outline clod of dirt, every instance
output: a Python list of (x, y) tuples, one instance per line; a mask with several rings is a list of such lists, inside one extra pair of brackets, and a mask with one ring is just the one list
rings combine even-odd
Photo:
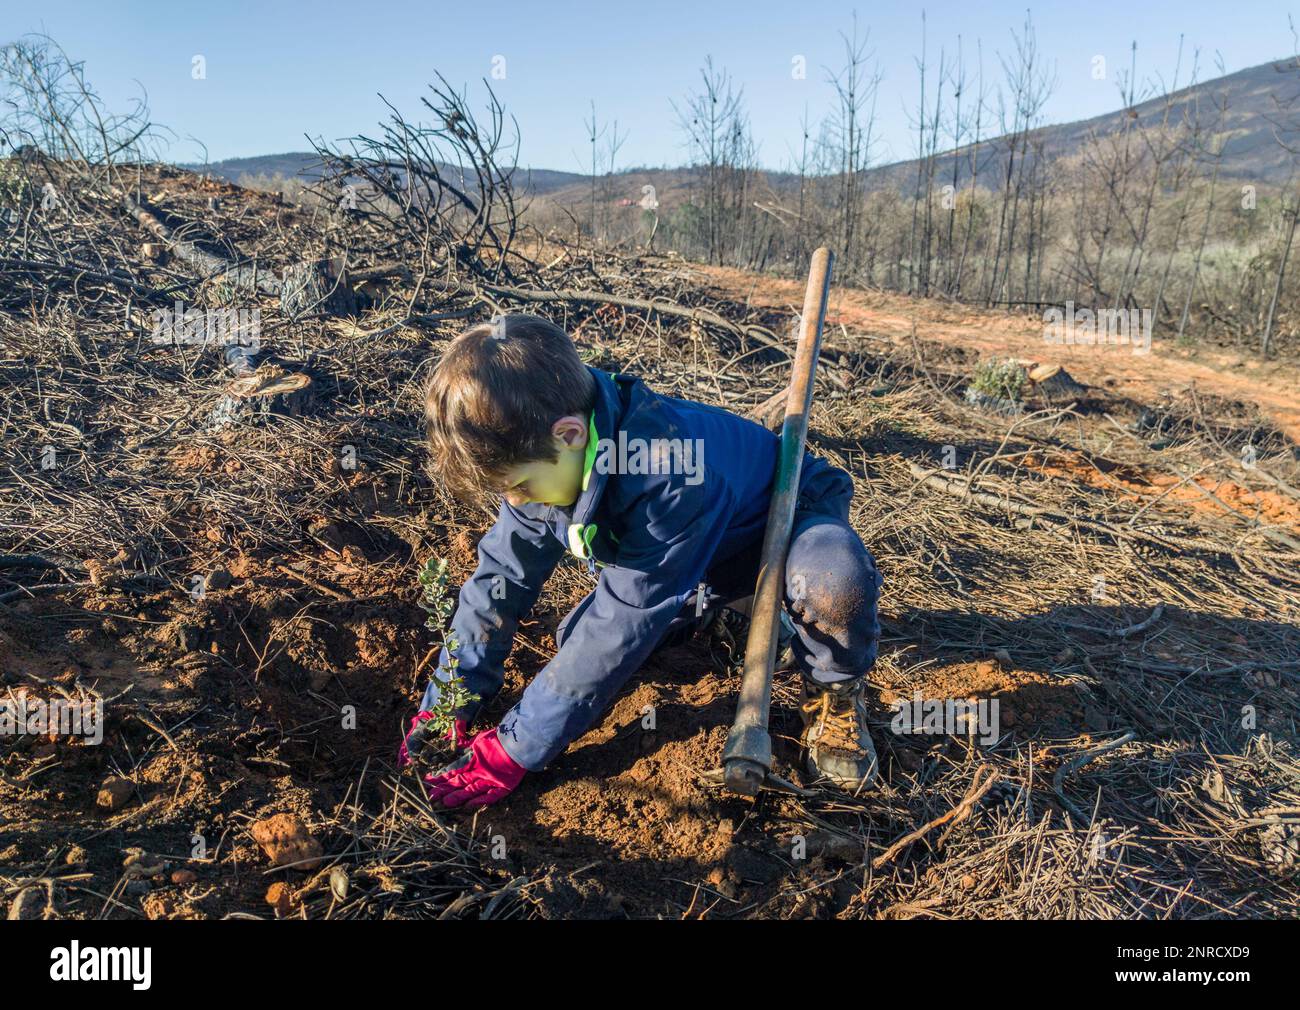
[(289, 915), (293, 905), (293, 889), (287, 882), (279, 881), (270, 885), (265, 896), (266, 903), (273, 907), (279, 916)]
[(123, 850), (126, 857), (123, 862), (124, 875), (133, 879), (140, 879), (157, 876), (164, 872), (166, 868), (166, 862), (155, 857), (150, 857), (143, 848), (136, 846)]
[(232, 576), (230, 572), (223, 568), (217, 568), (207, 574), (205, 578), (205, 589), (210, 590), (222, 590), (230, 587), (232, 583)]
[(101, 808), (108, 811), (115, 811), (120, 809), (128, 803), (134, 791), (134, 784), (128, 779), (117, 777), (110, 777), (104, 781), (99, 790), (97, 797), (97, 805)]
[(202, 633), (201, 629), (177, 620), (168, 630), (168, 640), (173, 648), (183, 653), (187, 653), (196, 650)]
[(183, 869), (179, 869), (171, 872), (170, 879), (172, 884), (183, 886), (193, 883), (197, 880), (197, 874), (190, 870)]
[(252, 836), (270, 859), (273, 867), (294, 864), (294, 868), (306, 870), (318, 867), (322, 861), (323, 849), (319, 841), (314, 838), (300, 818), (292, 814), (282, 813), (254, 823), (250, 830)]

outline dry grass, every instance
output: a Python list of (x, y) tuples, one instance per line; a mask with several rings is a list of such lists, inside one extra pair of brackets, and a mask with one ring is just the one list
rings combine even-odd
[[(1072, 404), (1034, 402), (1015, 419), (975, 411), (957, 395), (969, 375), (921, 337), (909, 354), (885, 351), (866, 334), (829, 333), (810, 431), (811, 448), (849, 471), (858, 489), (852, 519), (886, 576), (882, 657), (871, 678), (883, 691), (941, 696), (948, 683), (934, 675), (959, 663), (994, 662), (1014, 696), (1017, 682), (1078, 702), (1093, 719), (1019, 723), (989, 749), (964, 739), (896, 737), (883, 710), (876, 732), (887, 774), (880, 790), (856, 798), (821, 790), (814, 798), (762, 797), (754, 814), (777, 852), (792, 834), (803, 834), (811, 855), (773, 887), (727, 901), (706, 882), (683, 914), (873, 917), (1293, 917), (1299, 912), (1300, 776), (1296, 757), (1299, 555), (1284, 528), (1229, 508), (1105, 486), (1116, 467), (1248, 481), (1233, 459), (1245, 441), (1261, 450), (1254, 490), (1286, 497), (1297, 482), (1295, 447), (1249, 418), (1225, 417), (1192, 397), (1158, 406), (1158, 421), (1097, 391)], [(422, 471), (419, 382), (439, 350), (474, 314), (538, 306), (491, 290), (459, 291), (412, 307), (398, 284), (353, 321), (284, 318), (262, 301), (263, 343), (286, 366), (313, 376), (315, 395), (299, 416), (247, 416), (222, 429), (212, 419), (228, 379), (213, 351), (152, 344), (138, 322), (140, 295), (183, 283), (199, 304), (222, 298), (214, 282), (197, 285), (144, 263), (122, 218), (92, 201), (77, 224), (119, 280), (10, 267), (1, 300), (3, 441), (11, 451), (0, 479), (0, 626), (71, 622), (102, 581), (185, 613), (192, 576), (211, 571), (216, 545), (269, 563), (320, 543), (319, 522), (352, 523), (397, 553), (416, 558), (444, 552), (457, 533), (481, 529), (487, 516), (458, 509)], [(543, 305), (596, 366), (639, 374), (655, 389), (744, 412), (764, 402), (785, 382), (785, 356), (768, 344), (790, 325), (692, 289), (671, 258), (602, 259), (539, 240), (528, 251), (548, 254), (547, 288), (588, 290), (708, 312), (696, 319), (587, 300)], [(474, 826), (431, 815), (400, 781), (378, 803), (355, 790), (320, 823), (344, 843), (331, 858), (350, 875), (345, 899), (318, 873), (295, 906), (306, 917), (525, 915), (541, 911), (529, 898), (545, 867), (489, 874)], [(314, 224), (264, 196), (223, 189), (222, 210), (212, 213), (195, 183), (169, 172), (150, 177), (160, 204), (281, 268), (292, 261), (286, 227), (318, 242)], [(59, 877), (70, 895), (80, 883), (31, 861), (0, 877), (6, 896)], [(899, 839), (960, 806), (979, 776), (993, 777), (969, 811), (871, 865)], [(25, 753), (0, 754), (5, 804), (22, 804)], [(1089, 481), (1044, 471), (1043, 461), (1065, 459), (1103, 476)], [(62, 615), (33, 611), (28, 600), (56, 595), (70, 606)], [(792, 707), (794, 687), (780, 681), (775, 702)], [(572, 596), (567, 569), (547, 592)], [(411, 313), (462, 315), (427, 325)], [(340, 464), (351, 446), (358, 469)]]

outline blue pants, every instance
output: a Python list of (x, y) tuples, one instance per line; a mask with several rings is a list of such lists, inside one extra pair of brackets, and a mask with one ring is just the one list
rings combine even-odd
[[(882, 578), (870, 553), (848, 522), (848, 510), (852, 494), (852, 482), (842, 470), (831, 469), (812, 486), (804, 488), (798, 500), (786, 562), (784, 605), (797, 631), (792, 646), (797, 666), (812, 680), (827, 684), (855, 679), (867, 673), (876, 662), (880, 632), (877, 607)], [(760, 540), (743, 551), (711, 564), (704, 586), (670, 626), (666, 637), (690, 628), (708, 608), (725, 605), (753, 595), (759, 567), (762, 546)], [(562, 620), (555, 634), (557, 646), (562, 645), (569, 628), (592, 601), (590, 593)]]

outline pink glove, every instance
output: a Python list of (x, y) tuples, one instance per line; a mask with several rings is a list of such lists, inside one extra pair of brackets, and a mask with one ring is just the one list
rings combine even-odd
[[(422, 711), (412, 718), (409, 729), (399, 748), (398, 757), (398, 769), (403, 769), (410, 765), (423, 747), (428, 744), (431, 728), (425, 724), (432, 718), (432, 712)], [(452, 729), (448, 730), (445, 737), (457, 751), (469, 746), (470, 740), (466, 724), (463, 720), (456, 719)]]
[(468, 750), (441, 771), (425, 776), (426, 787), (430, 801), (448, 808), (463, 806), (470, 809), (494, 803), (509, 794), (519, 785), (527, 771), (507, 754), (498, 737), (497, 728), (474, 735)]

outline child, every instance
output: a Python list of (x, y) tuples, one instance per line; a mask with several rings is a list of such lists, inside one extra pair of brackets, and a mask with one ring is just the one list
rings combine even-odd
[[(420, 747), (451, 745), (461, 756), (424, 780), (431, 800), (449, 806), (485, 806), (511, 793), (528, 771), (540, 771), (596, 721), (654, 648), (669, 635), (753, 593), (780, 440), (762, 426), (715, 407), (656, 394), (636, 378), (586, 367), (565, 331), (537, 315), (507, 315), (469, 329), (448, 347), (428, 383), (426, 407), (434, 468), (458, 496), (503, 496), (496, 522), (478, 544), (478, 566), (461, 591), (451, 627), (457, 641), (458, 673), (479, 700), (461, 711), (447, 741), (431, 741), (424, 723), (439, 696), (439, 679), (432, 678), (398, 758), (403, 766)], [(804, 735), (812, 773), (856, 792), (876, 777), (876, 756), (866, 723), (863, 678), (876, 660), (879, 631), (876, 607), (881, 578), (868, 551), (847, 521), (852, 485), (847, 474), (808, 453), (804, 460), (785, 576), (785, 606), (794, 630), (790, 649), (802, 675)], [(587, 563), (597, 585), (561, 622), (555, 634), (558, 651), (495, 728), (470, 736), (466, 729), (501, 688), (514, 634), (566, 550)]]

